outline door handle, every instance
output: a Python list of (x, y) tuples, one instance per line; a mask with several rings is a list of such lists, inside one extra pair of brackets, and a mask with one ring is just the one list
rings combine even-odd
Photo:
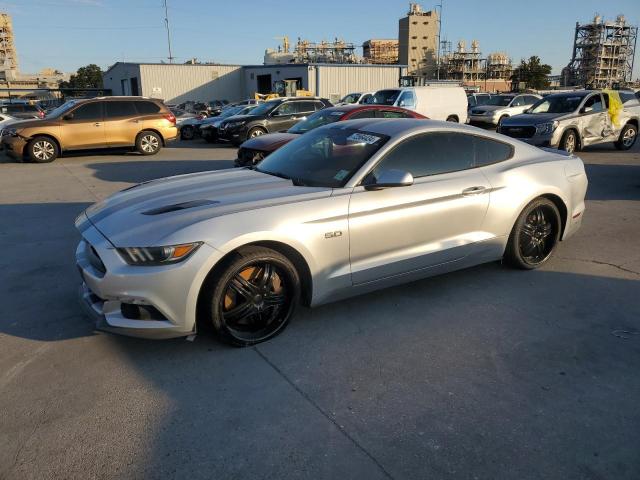
[(486, 187), (482, 186), (473, 186), (475, 187), (470, 187), (463, 190), (462, 193), (463, 196), (468, 196), (481, 194), (485, 192), (486, 191)]
[(94, 126), (99, 127), (101, 126), (101, 122), (98, 122), (94, 123)]

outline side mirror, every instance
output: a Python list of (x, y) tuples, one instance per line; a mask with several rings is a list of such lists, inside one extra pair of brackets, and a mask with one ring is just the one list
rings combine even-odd
[(70, 113), (65, 115), (61, 118), (64, 120), (72, 120), (74, 116), (72, 113)]
[(531, 113), (531, 108), (527, 108), (522, 112), (526, 114)]
[(593, 111), (593, 107), (583, 107), (583, 110), (582, 108), (581, 113), (589, 113)]
[(365, 190), (378, 190), (396, 187), (404, 187), (413, 185), (414, 179), (411, 173), (405, 171), (393, 169), (389, 169), (380, 171), (374, 183), (365, 186)]

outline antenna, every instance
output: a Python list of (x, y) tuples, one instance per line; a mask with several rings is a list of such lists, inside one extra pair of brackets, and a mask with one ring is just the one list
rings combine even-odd
[(169, 63), (173, 63), (173, 61), (174, 57), (172, 56), (171, 43), (170, 29), (169, 26), (168, 11), (167, 0), (163, 0), (163, 4), (165, 12), (165, 24), (167, 32), (168, 49), (169, 57), (168, 55)]

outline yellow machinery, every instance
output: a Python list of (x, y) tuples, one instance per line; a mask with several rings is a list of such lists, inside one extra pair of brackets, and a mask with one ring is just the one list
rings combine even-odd
[(274, 84), (275, 92), (265, 94), (255, 93), (253, 97), (257, 100), (261, 100), (265, 101), (281, 97), (309, 97), (313, 96), (313, 93), (305, 89), (298, 88), (299, 84), (299, 80), (294, 79), (278, 80)]

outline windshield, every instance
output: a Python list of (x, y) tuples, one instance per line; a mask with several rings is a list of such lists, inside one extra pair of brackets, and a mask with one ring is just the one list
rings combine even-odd
[(484, 104), (486, 105), (501, 106), (508, 106), (509, 104), (515, 97), (511, 96), (499, 95), (495, 96), (493, 96)]
[(234, 106), (236, 107), (231, 107), (223, 110), (217, 117), (211, 117), (214, 118), (219, 118), (217, 119), (226, 118), (237, 114), (245, 108), (241, 106)]
[(345, 113), (345, 112), (334, 110), (321, 110), (311, 115), (305, 120), (298, 123), (288, 130), (288, 133), (298, 134), (302, 134), (309, 131), (324, 125), (338, 121)]
[(241, 107), (242, 109), (236, 114), (239, 115), (253, 115), (253, 110), (255, 110), (256, 106), (256, 105), (251, 104), (253, 105), (242, 105)]
[(61, 115), (77, 104), (77, 102), (73, 100), (70, 100), (59, 106), (50, 112), (45, 116), (48, 118), (53, 118), (57, 117)]
[(326, 126), (303, 135), (268, 156), (256, 167), (257, 171), (289, 179), (296, 185), (335, 188), (342, 187), (361, 166), (376, 152), (385, 144), (389, 137), (383, 135), (366, 132), (351, 128), (334, 128)]
[(565, 95), (561, 96), (550, 96), (540, 100), (530, 108), (529, 113), (570, 113), (576, 110), (584, 97), (578, 96), (568, 96)]
[(361, 95), (360, 93), (352, 93), (347, 95), (340, 100), (341, 103), (348, 103), (346, 104), (356, 103), (359, 99)]
[(280, 103), (279, 101), (268, 101), (270, 102), (266, 102), (259, 105), (253, 110), (251, 114), (254, 115), (264, 115), (270, 112), (274, 107)]
[(367, 103), (372, 103), (384, 105), (394, 105), (401, 91), (395, 89), (393, 90), (383, 90), (376, 92), (373, 96)]

